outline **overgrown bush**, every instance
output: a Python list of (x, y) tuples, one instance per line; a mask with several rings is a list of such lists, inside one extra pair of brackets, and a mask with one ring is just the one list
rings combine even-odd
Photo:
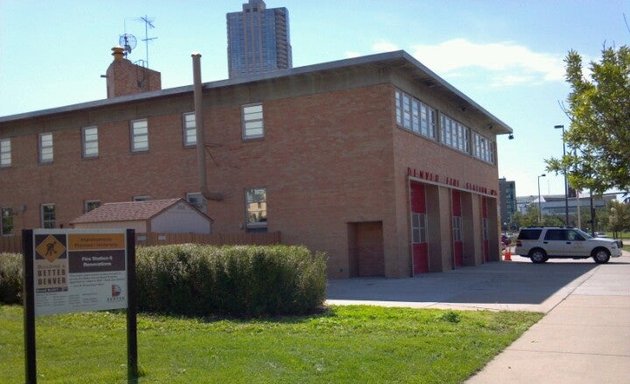
[(139, 310), (144, 311), (198, 316), (221, 315), (249, 317), (303, 314), (311, 312), (321, 306), (325, 298), (325, 260), (322, 254), (312, 254), (306, 247), (292, 246), (235, 246), (217, 247), (188, 244), (140, 248), (137, 252), (137, 285)]
[[(314, 254), (304, 247), (294, 246), (232, 246), (220, 247), (186, 244), (137, 248), (137, 278), (138, 310), (143, 311), (192, 316), (224, 316), (251, 317), (304, 314), (312, 312), (323, 304), (326, 290), (325, 261), (323, 254)], [(22, 255), (3, 253), (0, 257), (0, 304), (22, 304)]]
[(22, 280), (22, 255), (20, 254), (0, 253), (0, 303), (9, 304), (15, 304), (22, 303), (22, 291), (23, 287)]

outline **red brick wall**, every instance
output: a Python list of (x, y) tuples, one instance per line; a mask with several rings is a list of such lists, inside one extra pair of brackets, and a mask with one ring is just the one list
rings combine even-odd
[[(406, 167), (416, 167), (483, 185), (497, 183), (496, 166), (484, 164), (465, 155), (397, 128), (394, 110), (394, 85), (377, 79), (376, 85), (346, 86), (332, 81), (327, 84), (314, 82), (307, 88), (296, 79), (294, 83), (248, 84), (208, 90), (204, 96), (208, 186), (211, 191), (221, 192), (225, 200), (208, 202), (208, 215), (214, 219), (214, 233), (243, 231), (245, 215), (245, 189), (262, 186), (267, 190), (268, 230), (282, 232), (282, 242), (300, 244), (328, 253), (329, 276), (346, 278), (350, 272), (348, 253), (348, 223), (382, 222), (386, 276), (408, 276), (410, 272)], [(57, 224), (66, 224), (83, 213), (83, 200), (130, 201), (134, 195), (149, 195), (153, 198), (184, 197), (186, 192), (199, 192), (195, 148), (184, 148), (182, 141), (182, 113), (192, 111), (192, 93), (186, 93), (140, 102), (90, 108), (50, 118), (32, 119), (0, 126), (0, 137), (10, 130), (17, 133), (12, 136), (13, 167), (0, 170), (0, 206), (28, 207), (15, 218), (16, 229), (40, 226), (39, 204), (56, 203)], [(242, 141), (241, 105), (263, 101), (265, 130), (264, 139)], [(145, 117), (149, 123), (149, 152), (130, 153), (130, 120)], [(97, 125), (99, 129), (99, 158), (81, 159), (81, 126)], [(49, 165), (37, 165), (37, 133), (49, 131), (54, 133), (54, 163)]]

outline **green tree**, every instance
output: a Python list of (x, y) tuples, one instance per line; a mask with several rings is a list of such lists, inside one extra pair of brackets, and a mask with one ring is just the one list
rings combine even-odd
[(525, 214), (518, 212), (515, 213), (512, 220), (513, 224), (518, 228), (534, 226), (564, 226), (563, 218), (553, 215), (542, 215), (539, 222), (539, 211), (536, 203), (530, 203), (527, 208)]
[(570, 150), (560, 159), (546, 159), (548, 171), (557, 173), (567, 171), (569, 184), (577, 189), (590, 189), (597, 194), (611, 189), (630, 190), (630, 47), (622, 46), (618, 49), (603, 47), (601, 61), (590, 63), (590, 79), (584, 75), (581, 56), (575, 51), (570, 51), (565, 59), (566, 67), (566, 79), (572, 89), (568, 97), (568, 108), (566, 112), (570, 119), (570, 128), (565, 132), (564, 139)]
[(613, 237), (617, 238), (620, 232), (630, 231), (630, 204), (621, 202), (614, 200), (609, 203), (608, 210), (608, 229), (613, 232)]

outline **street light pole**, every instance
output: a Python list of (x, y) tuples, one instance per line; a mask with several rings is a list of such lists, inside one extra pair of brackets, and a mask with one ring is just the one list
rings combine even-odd
[(538, 222), (540, 225), (542, 220), (541, 201), (540, 182), (540, 178), (546, 176), (546, 174), (542, 174), (538, 176), (538, 210), (539, 208), (538, 217)]
[[(567, 170), (564, 166), (564, 182), (565, 204), (565, 226), (569, 227), (568, 199), (568, 191), (567, 174)], [(563, 162), (566, 155), (565, 129), (563, 125), (555, 125), (553, 129), (562, 129), (563, 152)]]

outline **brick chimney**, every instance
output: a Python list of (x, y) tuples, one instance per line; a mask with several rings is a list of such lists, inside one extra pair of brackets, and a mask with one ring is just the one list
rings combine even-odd
[(119, 46), (111, 48), (114, 59), (108, 68), (106, 73), (107, 81), (107, 98), (111, 98), (119, 96), (159, 90), (161, 90), (161, 73), (135, 64), (124, 57), (124, 49)]

